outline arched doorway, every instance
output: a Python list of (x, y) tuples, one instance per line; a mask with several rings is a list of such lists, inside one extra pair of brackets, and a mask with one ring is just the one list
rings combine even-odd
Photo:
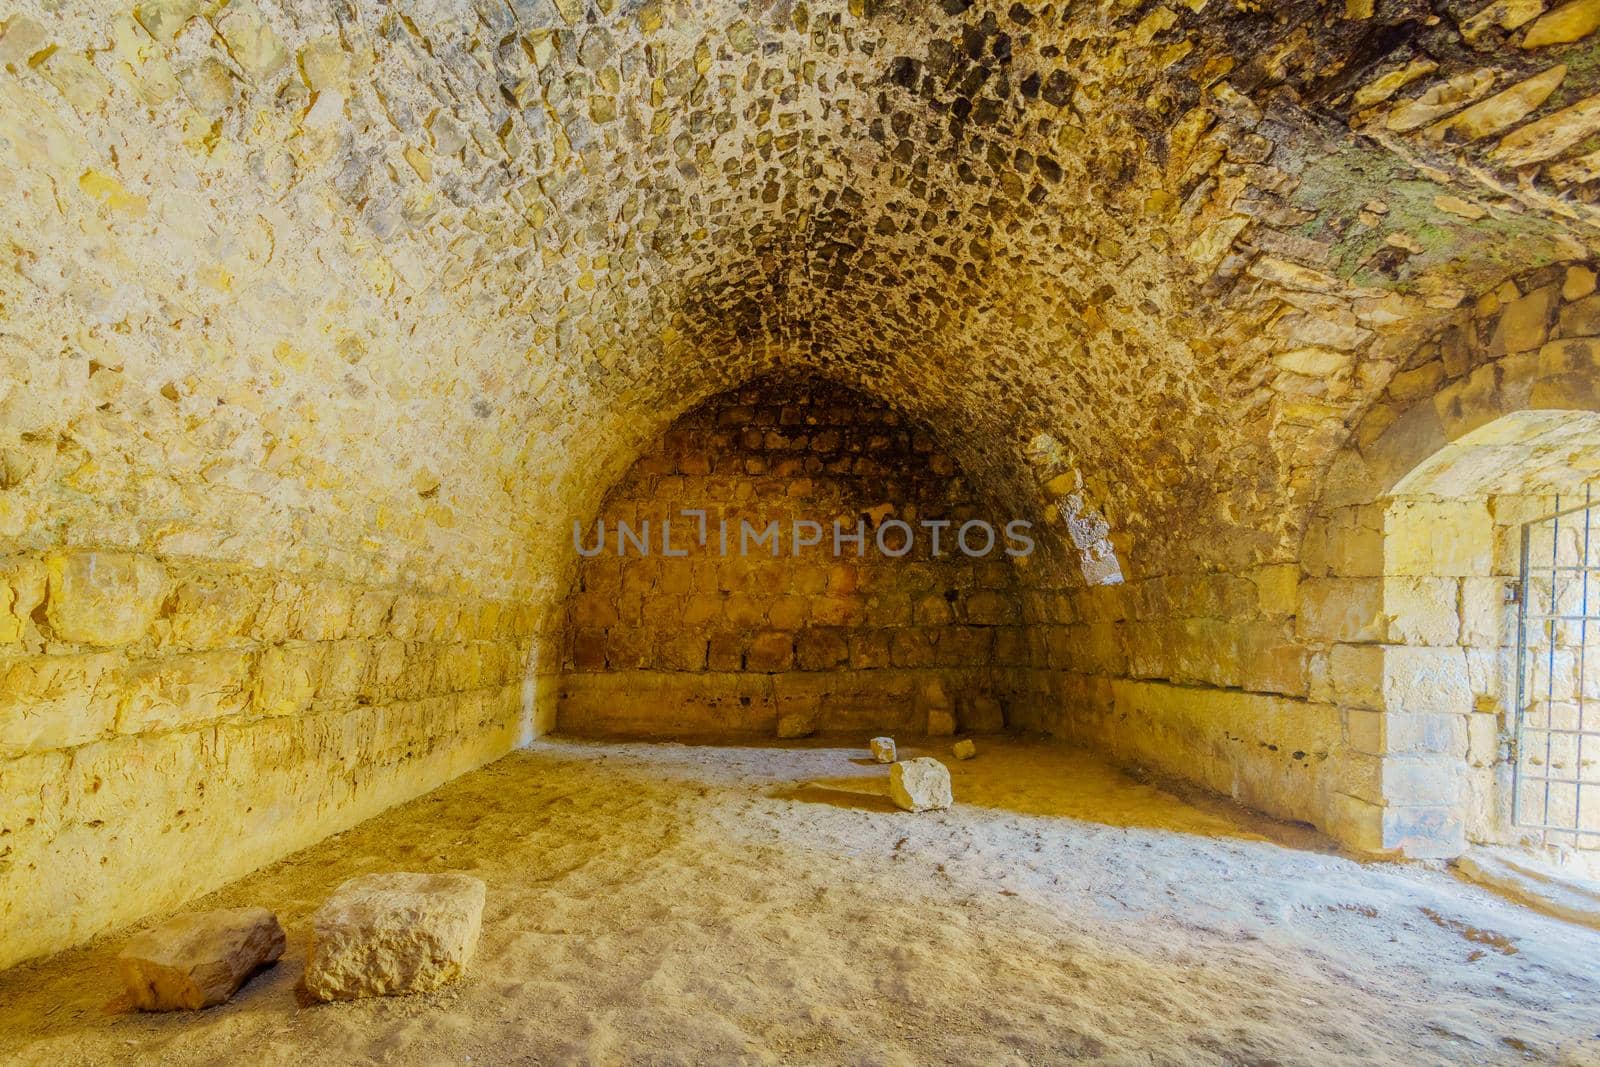
[[(1330, 510), (1314, 532), (1315, 550), (1331, 560), (1342, 622), (1327, 657), (1331, 688), (1342, 711), (1346, 748), (1339, 802), (1347, 820), (1336, 828), (1345, 839), (1369, 849), (1419, 856), (1454, 856), (1471, 844), (1535, 845), (1572, 850), (1600, 845), (1600, 813), (1600, 659), (1583, 651), (1600, 630), (1580, 616), (1600, 614), (1584, 592), (1600, 569), (1600, 537), (1585, 549), (1583, 501), (1600, 501), (1600, 413), (1568, 410), (1514, 410), (1443, 442), (1368, 502)], [(1383, 453), (1375, 449), (1372, 468), (1382, 470)]]

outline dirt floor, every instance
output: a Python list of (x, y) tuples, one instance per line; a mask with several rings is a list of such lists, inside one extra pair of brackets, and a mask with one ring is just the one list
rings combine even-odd
[[(146, 1063), (1049, 1064), (1080, 1059), (1113, 1064), (1600, 1064), (1600, 935), (1504, 902), (1440, 869), (1352, 862), (1311, 832), (1275, 824), (1213, 799), (1180, 797), (1125, 777), (1092, 756), (1050, 743), (983, 739), (977, 760), (957, 764), (942, 746), (904, 751), (947, 758), (958, 805), (945, 813), (902, 814), (886, 800), (887, 771), (853, 747), (743, 747), (543, 742), (244, 879), (196, 906), (268, 905), (289, 929), (289, 953), (225, 1006), (198, 1014), (142, 1015), (121, 1007), (111, 959), (127, 933), (0, 975), (0, 1063)], [(467, 980), (436, 995), (308, 1006), (297, 993), (310, 911), (345, 877), (391, 869), (471, 871), (489, 884), (482, 942)]]

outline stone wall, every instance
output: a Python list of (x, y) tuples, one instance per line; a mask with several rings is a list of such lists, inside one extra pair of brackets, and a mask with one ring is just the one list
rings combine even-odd
[(0, 556), (0, 914), (0, 966), (26, 958), (177, 904), (502, 754), (525, 736), (523, 682), (533, 617), (527, 605), (221, 567), (212, 562), (107, 550), (72, 550)]
[(1505, 595), (1517, 572), (1519, 526), (1549, 508), (1555, 483), (1571, 496), (1600, 462), (1600, 434), (1588, 413), (1600, 407), (1600, 300), (1593, 261), (1520, 272), (1456, 313), (1408, 357), (1325, 475), (1325, 509), (1297, 553), (1228, 571), (1130, 574), (1124, 585), (1070, 589), (1046, 571), (1024, 596), (1031, 651), (1032, 697), (1018, 701), (1017, 719), (1207, 784), (1263, 810), (1313, 823), (1362, 848), (1449, 855), (1469, 841), (1510, 841), (1507, 749), (1512, 722), (1514, 612)]
[[(1591, 314), (1581, 296), (1547, 303), (1556, 274), (1594, 257), (1599, 181), (1593, 4), (1300, 0), (1268, 5), (829, 0), (773, 5), (557, 0), (139, 0), (13, 0), (0, 25), (0, 520), (6, 558), (94, 550), (159, 560), (175, 583), (188, 571), (525, 606), (536, 681), (560, 670), (547, 644), (576, 570), (569, 529), (684, 410), (777, 366), (825, 373), (923, 422), (998, 507), (1049, 526), (1069, 566), (1030, 569), (1029, 640), (1025, 717), (1086, 736), (1373, 842), (1385, 799), (1351, 781), (1343, 820), (1327, 818), (1329, 723), (1325, 644), (1276, 599), (1287, 578), (1329, 579), (1306, 531), (1348, 504), (1342, 449), (1397, 435), (1432, 441), (1504, 382), (1533, 382), (1522, 404), (1594, 406), (1594, 349), (1577, 333), (1465, 366), (1438, 329), (1519, 307), (1507, 335)], [(125, 896), (78, 908), (86, 928), (159, 905), (189, 876), (165, 849), (171, 883), (131, 875), (145, 855), (132, 840), (104, 866), (104, 886), (128, 871)], [(255, 689), (276, 637), (240, 638), (261, 656), (208, 661), (224, 710)], [(248, 789), (312, 782), (332, 750), (310, 740)], [(340, 733), (338, 767), (358, 782), (387, 755)], [(265, 839), (287, 848), (326, 821), (315, 802)], [(224, 751), (193, 749), (162, 780), (221, 773)], [(484, 754), (475, 741), (405, 725), (406, 743)], [(133, 805), (146, 780), (109, 778), (99, 797)], [(42, 901), (44, 875), (11, 865), (19, 899)], [(1549, 265), (1551, 278), (1498, 291), (1506, 272)], [(32, 952), (79, 936), (41, 918)], [(104, 655), (39, 642), (17, 657)], [(312, 720), (283, 715), (250, 728), (262, 737)], [(119, 705), (132, 675), (109, 673), (103, 699)], [(91, 704), (81, 696), (53, 706), (65, 723)], [(172, 795), (167, 814), (210, 809)]]
[[(973, 487), (924, 429), (850, 390), (821, 381), (768, 378), (714, 398), (685, 414), (635, 463), (582, 534), (586, 550), (568, 613), (557, 727), (570, 733), (807, 735), (816, 732), (941, 734), (1001, 728), (1014, 668), (1023, 661), (1025, 647), (1012, 565), (1002, 518), (983, 508)], [(990, 522), (995, 537), (989, 553), (977, 560), (960, 551), (961, 525), (976, 518)], [(648, 554), (619, 536), (618, 523), (648, 537)], [(974, 553), (987, 543), (976, 526), (966, 538)], [(704, 543), (697, 518), (682, 509), (705, 511)], [(776, 522), (776, 540), (754, 541)], [(938, 549), (927, 523), (941, 523)], [(664, 521), (672, 542), (662, 545)]]

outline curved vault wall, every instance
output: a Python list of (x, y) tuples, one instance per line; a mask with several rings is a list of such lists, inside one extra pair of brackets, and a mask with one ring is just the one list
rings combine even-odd
[[(1531, 5), (1282, 3), (1243, 13), (1225, 5), (821, 2), (772, 5), (469, 0), (375, 3), (18, 0), (0, 26), (0, 210), (8, 240), (0, 257), (0, 758), (4, 758), (2, 961), (56, 947), (204, 888), (183, 843), (228, 839), (208, 879), (222, 879), (502, 751), (549, 714), (520, 689), (552, 674), (548, 634), (572, 571), (566, 529), (680, 412), (766, 368), (811, 366), (949, 432), (949, 451), (1010, 510), (1036, 513), (1114, 547), (1126, 585), (1081, 593), (1070, 569), (1025, 596), (1038, 723), (1062, 723), (1065, 701), (1105, 709), (1107, 686), (1122, 686), (1113, 722), (1204, 754), (1197, 774), (1274, 810), (1318, 818), (1327, 792), (1288, 760), (1335, 750), (1321, 726), (1304, 728), (1289, 603), (1299, 545), (1342, 441), (1384, 394), (1420, 340), (1513, 268), (1583, 259), (1595, 241), (1592, 27)], [(1232, 634), (1273, 679), (1199, 662), (1207, 641)]]
[[(562, 733), (643, 736), (939, 735), (1000, 730), (1027, 652), (1016, 569), (1006, 549), (1031, 550), (1005, 533), (1010, 516), (994, 512), (926, 430), (850, 390), (812, 378), (766, 377), (712, 398), (679, 418), (631, 467), (582, 534), (586, 548), (566, 614), (556, 725)], [(767, 532), (776, 523), (776, 536), (762, 544), (745, 531)], [(703, 541), (696, 517), (682, 512), (694, 508), (705, 517)], [(622, 540), (621, 524), (648, 546)], [(835, 524), (855, 541), (833, 542)], [(927, 522), (942, 524), (937, 549)]]

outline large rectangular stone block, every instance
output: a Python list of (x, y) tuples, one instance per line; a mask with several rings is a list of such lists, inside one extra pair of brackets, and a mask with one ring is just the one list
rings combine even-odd
[(123, 661), (119, 654), (103, 652), (61, 656), (30, 657), (0, 670), (0, 749), (15, 753), (73, 747), (106, 735), (114, 729), (118, 703), (118, 687), (110, 683)]
[(1317, 578), (1300, 583), (1297, 631), (1302, 640), (1321, 643), (1372, 641), (1382, 640), (1386, 628), (1383, 585), (1380, 578)]
[(1439, 646), (1457, 644), (1461, 630), (1460, 590), (1457, 578), (1429, 576), (1420, 577), (1390, 577), (1384, 583), (1384, 612), (1388, 619), (1386, 639), (1394, 643)]
[(1493, 524), (1486, 499), (1447, 500), (1430, 498), (1400, 498), (1391, 503), (1386, 519), (1385, 574), (1401, 576), (1438, 577), (1486, 576), (1493, 573)]
[(146, 636), (170, 588), (170, 578), (160, 562), (145, 556), (123, 552), (84, 551), (54, 552), (46, 560), (48, 575), (47, 621), (58, 638), (64, 641), (107, 647), (135, 642)]

